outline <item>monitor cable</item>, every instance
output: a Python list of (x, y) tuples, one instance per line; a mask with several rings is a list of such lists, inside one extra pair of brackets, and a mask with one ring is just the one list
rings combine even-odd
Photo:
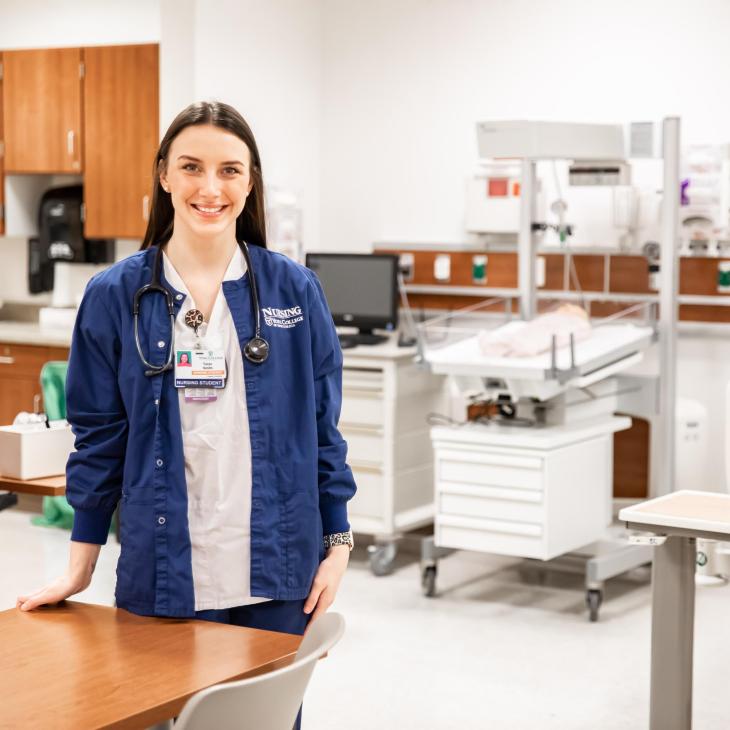
[(408, 300), (403, 273), (399, 268), (397, 275), (397, 282), (407, 327), (411, 333), (409, 336), (408, 332), (400, 332), (398, 338), (398, 347), (411, 347), (415, 345), (417, 349), (417, 363), (422, 365), (425, 361), (422, 343), (416, 323)]

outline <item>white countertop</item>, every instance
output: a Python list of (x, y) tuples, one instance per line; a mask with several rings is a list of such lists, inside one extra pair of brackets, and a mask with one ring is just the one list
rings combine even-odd
[(631, 425), (631, 419), (623, 416), (609, 416), (604, 418), (588, 420), (556, 426), (531, 427), (509, 426), (493, 423), (489, 424), (469, 423), (462, 426), (436, 426), (431, 429), (431, 441), (446, 444), (452, 442), (525, 449), (548, 450), (559, 448), (610, 433), (628, 429)]
[(660, 526), (688, 530), (730, 534), (730, 494), (689, 490), (680, 490), (670, 494), (643, 502), (620, 510), (618, 519), (635, 525)]
[(360, 360), (372, 358), (392, 360), (404, 358), (414, 358), (417, 354), (417, 349), (415, 346), (409, 347), (399, 347), (397, 344), (397, 337), (393, 334), (387, 341), (376, 345), (359, 346), (343, 349), (342, 351), (345, 363), (353, 364)]
[(24, 344), (28, 345), (45, 346), (70, 347), (72, 330), (59, 328), (42, 328), (38, 323), (9, 321), (0, 321), (0, 343)]
[[(69, 347), (71, 342), (72, 329), (59, 327), (42, 327), (36, 322), (0, 321), (0, 343), (8, 343), (47, 346)], [(346, 361), (356, 361), (369, 358), (388, 359), (413, 358), (417, 353), (417, 349), (413, 347), (398, 347), (396, 335), (392, 335), (386, 342), (371, 346), (359, 346), (342, 350)]]

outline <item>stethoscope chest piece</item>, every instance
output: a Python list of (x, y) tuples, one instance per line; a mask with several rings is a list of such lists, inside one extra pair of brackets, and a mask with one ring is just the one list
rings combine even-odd
[(268, 342), (264, 339), (258, 336), (254, 336), (244, 347), (244, 355), (249, 361), (256, 364), (260, 364), (266, 361), (269, 355), (270, 348)]

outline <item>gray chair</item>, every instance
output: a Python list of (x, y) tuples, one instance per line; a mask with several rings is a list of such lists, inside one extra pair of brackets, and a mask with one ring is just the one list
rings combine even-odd
[(174, 730), (287, 730), (292, 729), (307, 686), (317, 661), (338, 642), (344, 633), (345, 623), (343, 617), (336, 613), (327, 613), (310, 624), (292, 664), (253, 678), (212, 686), (197, 693), (187, 702), (174, 725)]

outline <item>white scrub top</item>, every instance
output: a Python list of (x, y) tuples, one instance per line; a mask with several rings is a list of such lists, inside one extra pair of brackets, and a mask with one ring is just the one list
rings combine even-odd
[[(251, 470), (251, 452), (242, 355), (234, 323), (223, 292), (219, 289), (203, 339), (207, 346), (223, 346), (228, 367), (226, 387), (217, 391), (218, 400), (210, 402), (185, 402), (184, 389), (178, 390), (188, 497), (188, 515), (195, 600), (195, 610), (223, 609), (262, 602), (270, 599), (251, 597), (250, 592), (250, 524), (252, 477)], [(196, 306), (184, 282), (164, 253), (164, 276), (174, 288), (186, 295), (175, 323), (176, 349), (194, 341), (193, 330), (184, 324), (185, 313)], [(246, 266), (241, 249), (237, 246), (223, 280), (237, 280), (245, 274)]]

